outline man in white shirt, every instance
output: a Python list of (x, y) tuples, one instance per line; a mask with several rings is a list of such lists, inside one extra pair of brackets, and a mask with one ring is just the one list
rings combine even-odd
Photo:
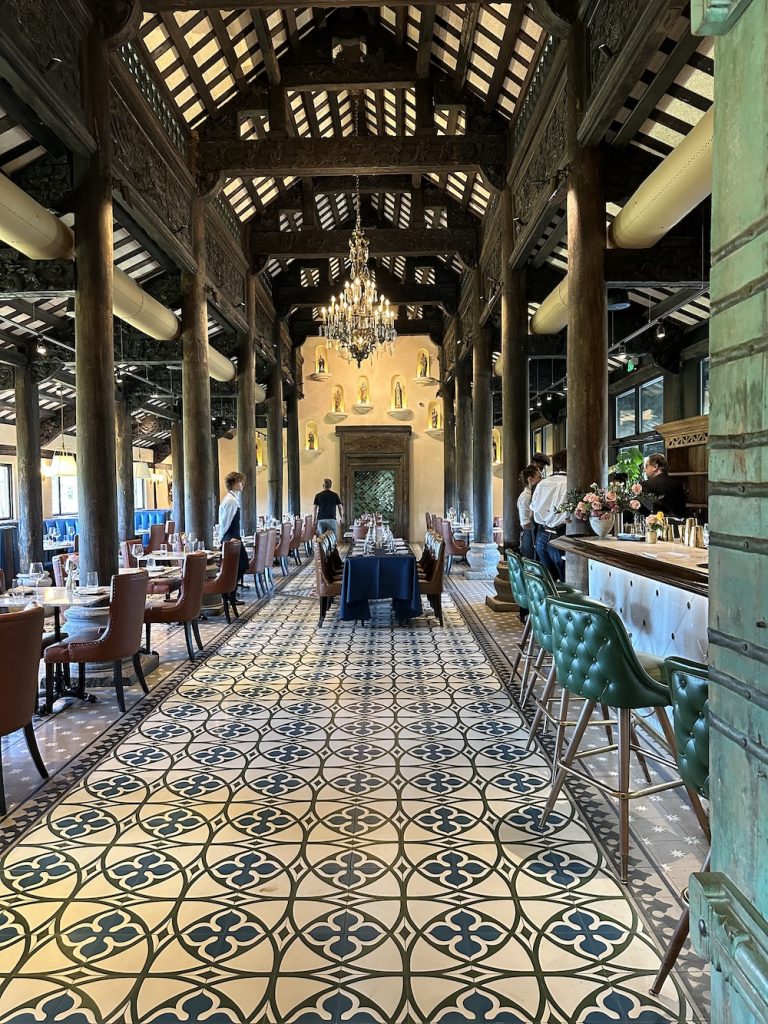
[(534, 491), (530, 507), (533, 518), (538, 527), (536, 539), (536, 551), (539, 559), (556, 581), (562, 581), (564, 577), (563, 557), (561, 552), (549, 545), (555, 537), (564, 535), (567, 513), (555, 511), (565, 498), (567, 491), (567, 454), (564, 449), (552, 455), (553, 473), (539, 482)]
[[(228, 474), (225, 480), (227, 491), (219, 507), (219, 526), (221, 543), (233, 539), (241, 539), (241, 520), (239, 496), (243, 490), (246, 480), (244, 475), (236, 471)], [(242, 578), (247, 570), (249, 561), (244, 542), (240, 549), (238, 577), (242, 584)]]

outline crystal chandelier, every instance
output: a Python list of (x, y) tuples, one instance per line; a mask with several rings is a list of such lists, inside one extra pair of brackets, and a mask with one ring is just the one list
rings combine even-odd
[[(338, 299), (333, 295), (330, 307), (324, 307), (321, 312), (321, 335), (347, 359), (356, 361), (358, 366), (381, 347), (386, 346), (391, 350), (396, 337), (395, 322), (395, 311), (384, 296), (379, 297), (374, 277), (368, 268), (369, 244), (361, 225), (359, 176), (355, 177), (355, 228), (349, 243), (350, 277)], [(355, 132), (357, 136), (358, 100), (355, 96), (354, 110)]]

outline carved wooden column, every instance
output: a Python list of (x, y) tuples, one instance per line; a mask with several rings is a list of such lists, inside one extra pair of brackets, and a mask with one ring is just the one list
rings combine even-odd
[(468, 560), (471, 567), (465, 572), (468, 579), (496, 577), (498, 558), (498, 548), (493, 542), (493, 454), (492, 447), (493, 415), (492, 368), (493, 361), (491, 331), (480, 326), (480, 273), (476, 271), (472, 318), (474, 330), (472, 410), (473, 416), (473, 514), (474, 534)]
[(211, 434), (210, 442), (211, 456), (212, 478), (213, 484), (210, 499), (211, 514), (213, 523), (218, 522), (218, 513), (220, 501), (224, 494), (223, 485), (220, 479), (219, 444), (219, 436), (215, 432)]
[(288, 486), (288, 509), (295, 515), (301, 514), (300, 446), (299, 421), (298, 371), (297, 350), (293, 348), (291, 358), (291, 367), (294, 384), (286, 399), (286, 413), (287, 431), (286, 435)]
[(435, 510), (437, 514), (443, 514), (451, 507), (455, 507), (456, 499), (456, 427), (455, 404), (455, 383), (453, 379), (447, 380), (443, 351), (441, 349), (440, 358), (441, 385), (440, 392), (443, 402), (443, 446), (444, 468), (444, 497), (442, 510)]
[(110, 56), (107, 42), (95, 25), (85, 38), (83, 60), (87, 119), (98, 146), (88, 158), (75, 158), (75, 250), (77, 270), (77, 286), (75, 298), (76, 373), (79, 545), (81, 572), (97, 571), (101, 583), (108, 583), (118, 567), (116, 469), (115, 452), (115, 396), (113, 328), (113, 254), (112, 153), (109, 103), (110, 87)]
[(276, 362), (270, 373), (267, 406), (268, 487), (268, 513), (275, 518), (281, 521), (283, 513), (283, 382), (281, 352), (282, 348), (280, 321), (276, 319), (274, 327), (274, 347)]
[[(584, 106), (585, 84), (585, 26), (579, 22), (571, 29), (568, 40), (567, 128), (569, 163), (567, 208), (569, 265), (569, 309), (567, 359), (568, 488), (587, 489), (592, 482), (605, 483), (607, 466), (608, 420), (607, 303), (604, 264), (606, 235), (602, 150), (578, 146), (577, 133)], [(568, 557), (568, 579), (587, 593), (588, 587), (587, 560)], [(583, 532), (579, 523), (575, 522), (568, 529)]]
[(183, 440), (183, 428), (181, 420), (171, 422), (170, 430), (171, 438), (171, 454), (173, 478), (173, 501), (172, 518), (176, 525), (177, 532), (185, 532), (185, 494)]
[(126, 396), (121, 394), (115, 402), (115, 412), (116, 462), (117, 474), (117, 525), (119, 542), (135, 537), (134, 502), (134, 487), (132, 422), (130, 405)]
[(456, 360), (456, 485), (458, 509), (461, 514), (465, 512), (471, 516), (473, 507), (472, 470), (473, 455), (472, 446), (472, 406), (471, 365), (469, 359)]
[(191, 206), (191, 232), (196, 271), (182, 274), (182, 395), (185, 497), (185, 529), (211, 546), (213, 533), (212, 496), (214, 488), (212, 457), (210, 383), (208, 367), (208, 314), (205, 288), (206, 274), (205, 200), (194, 196)]
[(15, 394), (18, 502), (19, 557), (21, 570), (27, 572), (30, 562), (43, 561), (43, 521), (40, 432), (40, 412), (37, 381), (34, 364), (15, 367)]
[(256, 278), (253, 273), (248, 273), (246, 279), (246, 311), (249, 331), (241, 336), (238, 363), (237, 419), (237, 439), (238, 469), (247, 477), (241, 499), (241, 525), (244, 536), (256, 533), (257, 517), (257, 467), (256, 448), (255, 381), (256, 303), (255, 286)]

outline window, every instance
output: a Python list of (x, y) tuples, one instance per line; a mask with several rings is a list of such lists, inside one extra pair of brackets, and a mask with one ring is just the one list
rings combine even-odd
[(634, 389), (617, 396), (616, 401), (615, 428), (615, 437), (620, 438), (632, 436), (636, 433), (636, 390)]
[(134, 479), (134, 507), (137, 509), (146, 509), (145, 496), (145, 479)]
[(710, 392), (709, 381), (710, 359), (707, 357), (700, 362), (699, 379), (699, 406), (701, 415), (708, 415), (710, 410)]
[(645, 433), (655, 430), (663, 421), (663, 406), (664, 390), (663, 379), (660, 377), (639, 386), (639, 420), (638, 429), (639, 433)]
[(6, 520), (13, 518), (13, 487), (12, 468), (10, 464), (2, 464), (0, 467), (0, 520)]
[(72, 515), (77, 514), (78, 508), (77, 477), (72, 476), (52, 477), (52, 511), (54, 515)]

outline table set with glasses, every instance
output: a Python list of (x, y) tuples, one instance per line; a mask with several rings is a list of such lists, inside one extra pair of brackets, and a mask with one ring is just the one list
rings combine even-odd
[(369, 601), (391, 599), (394, 616), (401, 625), (422, 614), (422, 607), (416, 558), (404, 541), (393, 537), (389, 528), (370, 530), (367, 536), (354, 544), (344, 563), (339, 612), (339, 620), (365, 622), (371, 619)]

